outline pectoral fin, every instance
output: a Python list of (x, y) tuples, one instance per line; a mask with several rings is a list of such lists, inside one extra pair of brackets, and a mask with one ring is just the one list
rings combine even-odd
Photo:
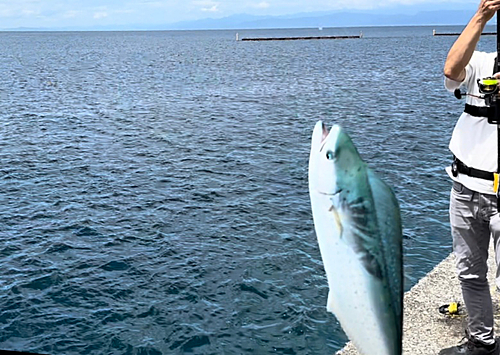
[(339, 231), (340, 238), (342, 238), (343, 231), (343, 227), (340, 216), (336, 208), (332, 205), (329, 210), (329, 212), (332, 212), (334, 217), (335, 224)]

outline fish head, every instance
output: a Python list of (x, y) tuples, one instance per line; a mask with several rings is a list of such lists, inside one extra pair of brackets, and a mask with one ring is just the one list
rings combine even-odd
[(327, 195), (334, 195), (344, 190), (348, 190), (352, 187), (359, 185), (359, 180), (366, 172), (366, 164), (361, 158), (349, 135), (338, 125), (334, 125), (329, 132), (323, 122), (317, 122), (313, 131), (309, 164), (309, 187), (311, 191), (315, 191)]

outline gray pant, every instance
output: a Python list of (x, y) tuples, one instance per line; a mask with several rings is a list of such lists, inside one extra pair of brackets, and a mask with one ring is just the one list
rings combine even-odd
[(461, 284), (463, 296), (469, 317), (468, 322), (468, 333), (477, 340), (486, 344), (494, 343), (492, 302), (487, 277), (487, 262), (490, 237), (493, 236), (496, 256), (496, 285), (500, 289), (500, 274), (499, 270), (500, 250), (498, 246), (500, 231), (500, 216), (497, 209), (497, 196), (478, 193), (468, 189), (460, 183), (454, 182), (450, 198), (450, 219), (453, 242), (453, 247), (456, 258), (458, 277)]

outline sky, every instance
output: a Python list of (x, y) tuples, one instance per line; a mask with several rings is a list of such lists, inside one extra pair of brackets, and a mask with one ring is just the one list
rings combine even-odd
[[(220, 18), (237, 14), (268, 15), (276, 16), (300, 13), (342, 10), (353, 10), (382, 8), (386, 6), (421, 4), (431, 3), (429, 0), (257, 0), (0, 0), (0, 29), (33, 28), (45, 28), (123, 26), (142, 24), (170, 24), (182, 21), (189, 21), (208, 18)], [(438, 3), (469, 4), (479, 4), (479, 0), (432, 0), (432, 5)]]

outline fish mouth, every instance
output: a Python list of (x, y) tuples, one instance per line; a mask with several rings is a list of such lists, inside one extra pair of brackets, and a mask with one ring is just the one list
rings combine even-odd
[(341, 129), (339, 125), (333, 125), (329, 131), (323, 121), (318, 121), (314, 130), (313, 136), (313, 140), (315, 149), (314, 150), (318, 149), (317, 151), (321, 152), (326, 144), (329, 140), (335, 140), (339, 133)]
[(332, 196), (337, 196), (339, 194), (344, 190), (340, 188), (338, 189), (334, 192), (327, 192), (319, 191), (318, 189), (318, 193), (322, 195), (330, 196), (334, 197)]
[(323, 145), (325, 142), (330, 132), (328, 130), (324, 122), (321, 122), (322, 126), (322, 133), (321, 144)]
[(319, 151), (322, 151), (329, 135), (330, 133), (327, 128), (324, 122), (322, 120), (321, 122), (321, 137), (319, 147)]

